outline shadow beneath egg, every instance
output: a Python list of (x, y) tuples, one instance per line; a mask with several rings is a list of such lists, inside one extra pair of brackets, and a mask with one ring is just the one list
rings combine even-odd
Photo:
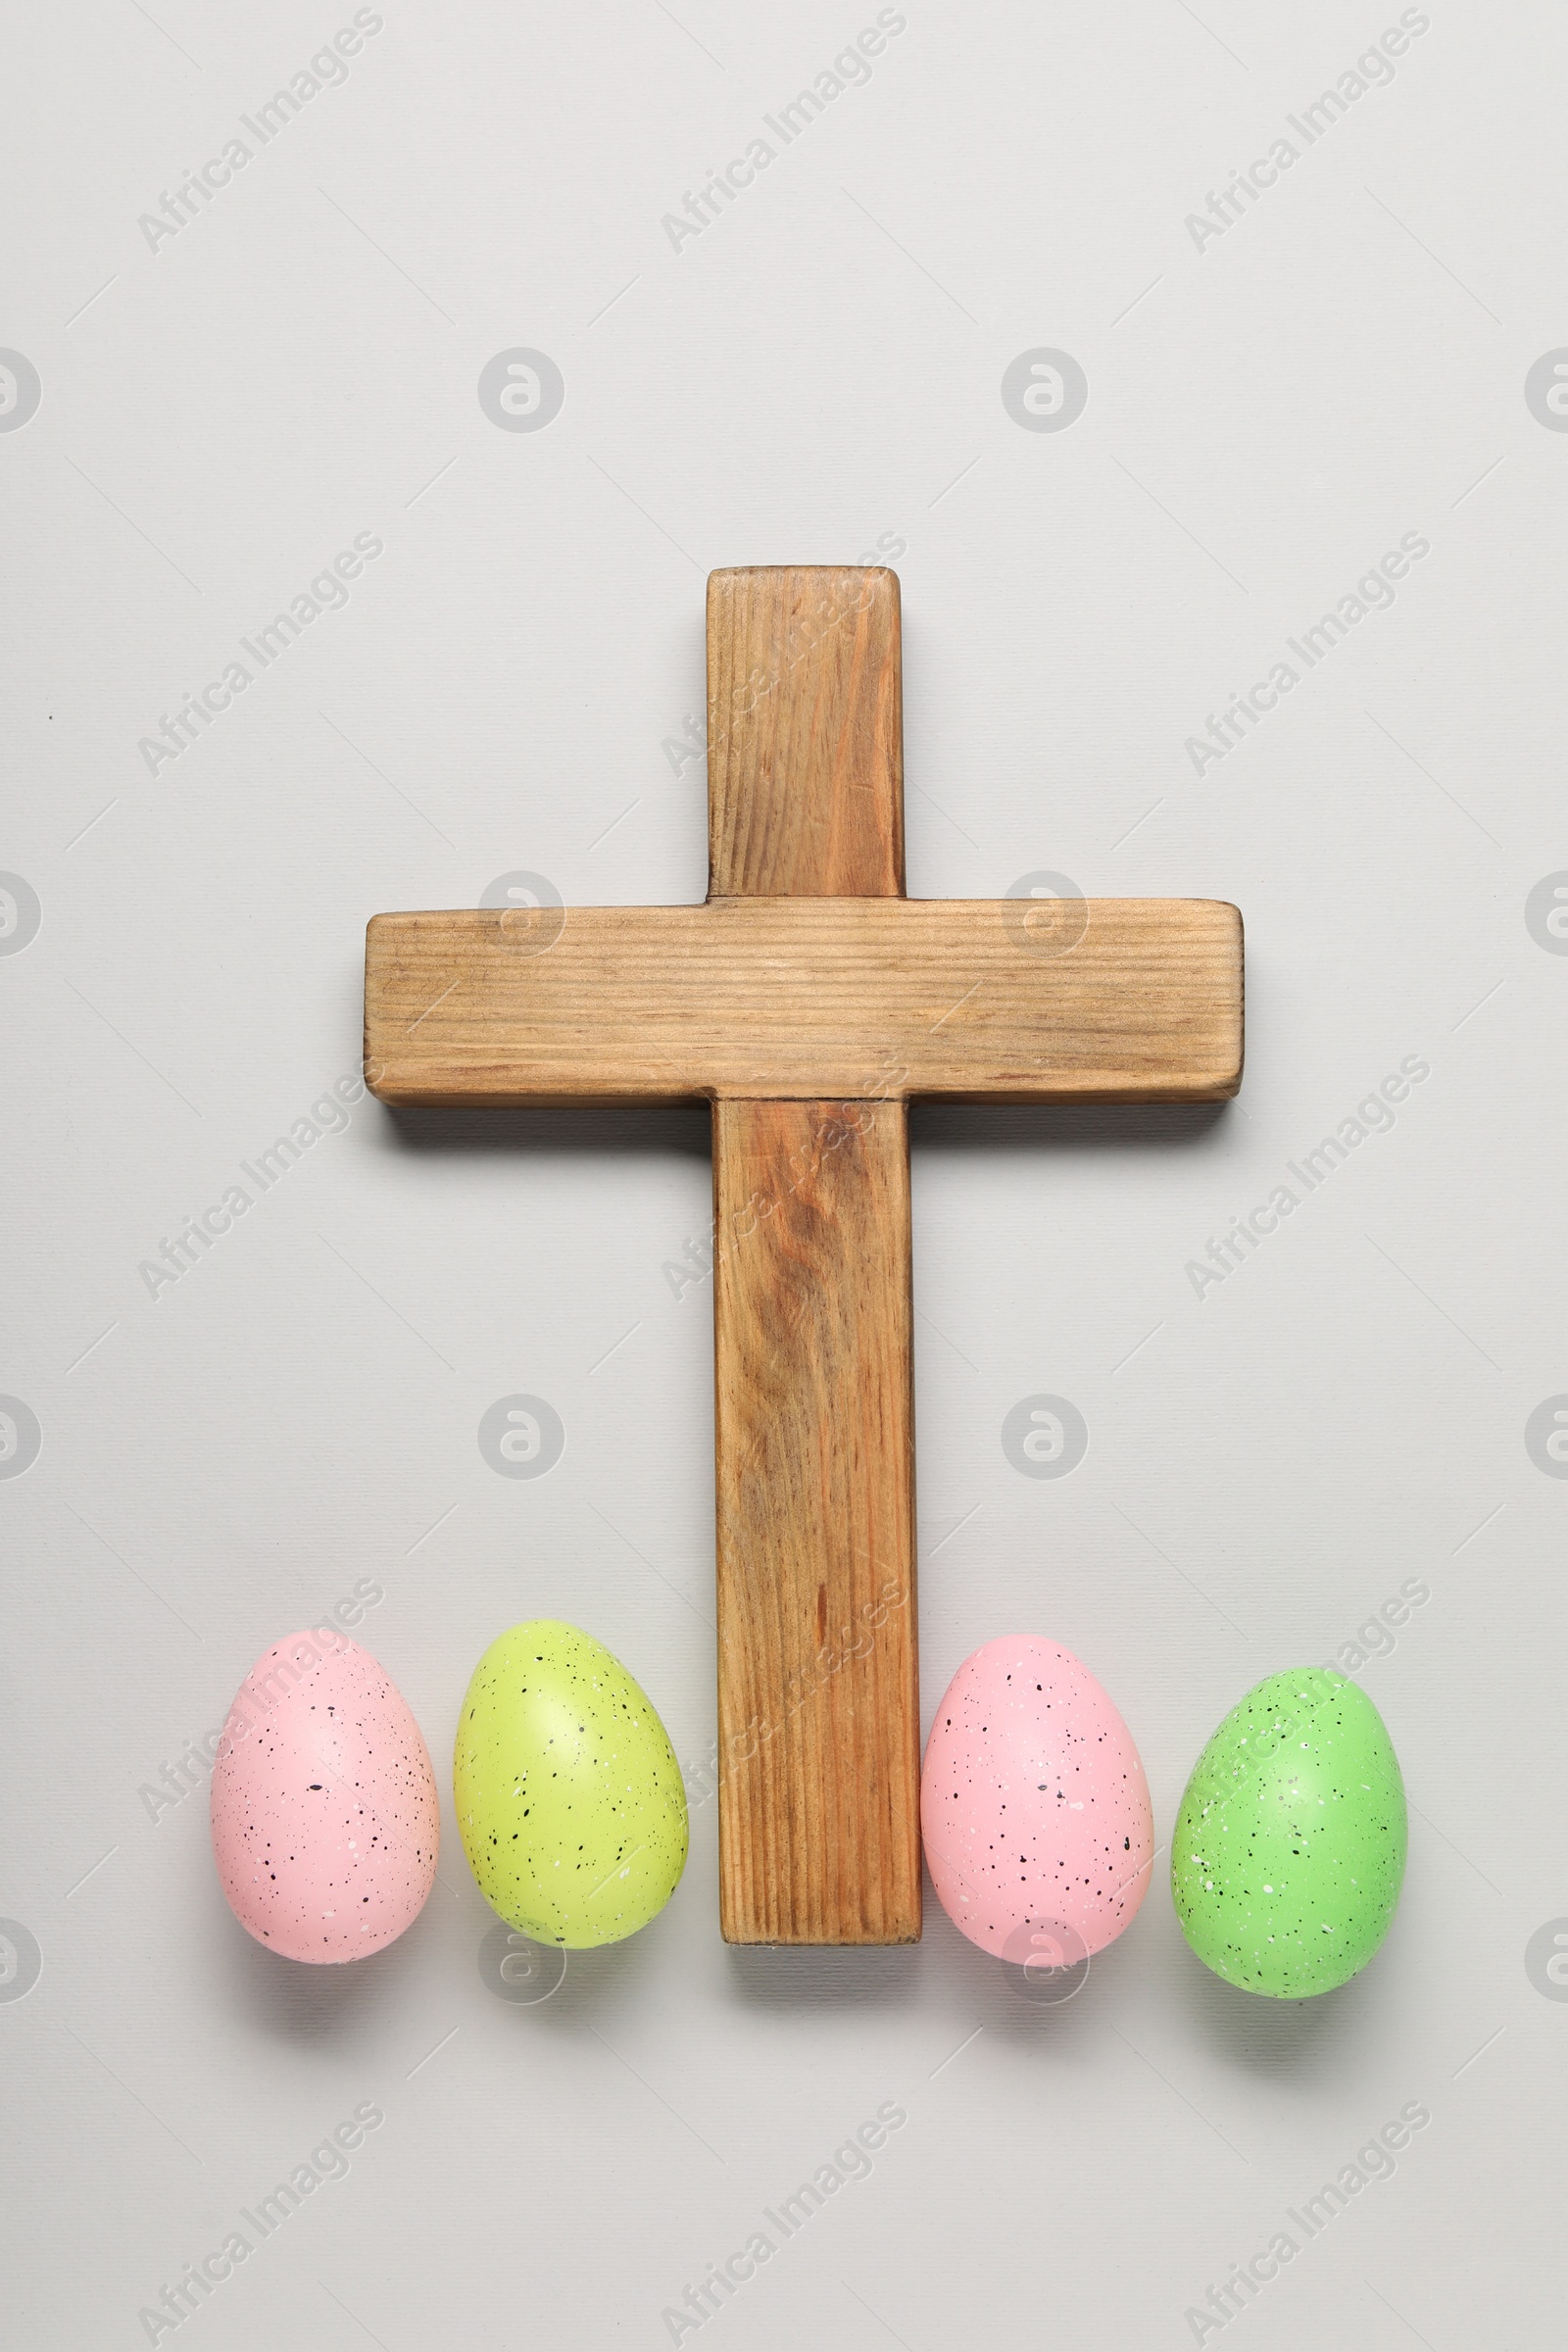
[(392, 2013), (404, 1980), (421, 1965), (423, 1913), (396, 1940), (373, 1953), (344, 1963), (317, 1964), (289, 1959), (254, 1938), (230, 1914), (220, 1958), (223, 1976), (252, 2029), (281, 2041), (302, 2047), (363, 2028)]
[[(950, 1927), (954, 1947), (947, 1961), (955, 1994), (954, 2013), (959, 2015), (964, 2004), (972, 2013), (975, 2027), (991, 2036), (1005, 2036), (1010, 2051), (1020, 2053), (1029, 2046), (1078, 2048), (1129, 2010), (1140, 1973), (1140, 1955), (1120, 1938), (1076, 1967), (1042, 1974), (982, 1951)], [(947, 2063), (960, 2064), (963, 2045), (960, 2039)]]
[(1297, 1999), (1282, 1999), (1235, 1986), (1210, 1971), (1181, 1938), (1172, 1957), (1174, 1994), (1186, 2022), (1212, 2055), (1263, 2081), (1283, 2084), (1305, 2075), (1320, 2082), (1329, 2064), (1337, 2075), (1358, 2070), (1384, 2031), (1377, 2018), (1382, 1999), (1366, 1971), (1333, 1990)]
[[(1025, 2039), (1078, 2037), (1104, 2001), (1122, 1998), (1125, 1954), (1119, 1945), (1109, 1946), (1083, 1967), (1044, 1980), (980, 1949), (950, 1920), (927, 1882), (921, 1941), (911, 1945), (845, 1947), (725, 1946), (724, 1959), (729, 1989), (751, 2003), (809, 2010), (874, 2001), (881, 2008), (920, 2003), (930, 2009), (934, 2047), (933, 2078), (956, 2060), (980, 2030)], [(952, 2049), (936, 2047), (951, 2033)]]

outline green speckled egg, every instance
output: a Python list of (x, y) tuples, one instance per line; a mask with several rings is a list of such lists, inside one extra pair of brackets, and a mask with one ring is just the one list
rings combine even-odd
[(680, 1880), (688, 1851), (688, 1815), (682, 1777), (662, 1723), (637, 1683), (598, 1641), (569, 1625), (542, 1619), (514, 1627), (490, 1645), (476, 1667), (464, 1699), (454, 1755), (454, 1791), (459, 1829), (470, 1867), (485, 1898), (509, 1925), (538, 1942), (579, 1949), (612, 1943), (644, 1928), (665, 1904)]
[(1328, 1669), (1310, 1668), (1271, 1676), (1256, 1686), (1224, 1719), (1199, 1758), (1184, 1795), (1172, 1841), (1172, 1896), (1186, 1938), (1202, 1961), (1225, 1981), (1255, 1993), (1291, 2000), (1329, 1991), (1352, 1978), (1377, 1952), (1393, 1920), (1405, 1867), (1407, 1823), (1402, 1775), (1382, 1717), (1361, 1689)]

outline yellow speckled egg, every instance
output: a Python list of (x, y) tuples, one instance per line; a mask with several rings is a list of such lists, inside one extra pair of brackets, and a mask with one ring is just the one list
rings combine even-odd
[(476, 1882), (493, 1908), (514, 1928), (536, 1941), (579, 1949), (613, 1943), (641, 1930), (663, 1908), (680, 1880), (688, 1851), (688, 1817), (682, 1776), (663, 1725), (638, 1684), (600, 1642), (567, 1624), (541, 1619), (514, 1627), (490, 1645), (474, 1670), (462, 1708), (454, 1755), (454, 1791), (460, 1835)]

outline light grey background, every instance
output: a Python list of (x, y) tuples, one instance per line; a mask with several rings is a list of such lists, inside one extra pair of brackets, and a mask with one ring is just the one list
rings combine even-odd
[[(11, 785), (0, 855), (42, 903), (39, 936), (1, 964), (10, 1195), (0, 1385), (39, 1416), (40, 1457), (5, 1484), (3, 1913), (37, 1937), (43, 1975), (0, 2015), (14, 2341), (107, 2348), (148, 2340), (137, 2315), (363, 2100), (386, 2123), (177, 2333), (199, 2347), (668, 2343), (663, 2312), (885, 2101), (908, 2124), (702, 2332), (716, 2346), (1183, 2345), (1206, 2294), (1408, 2101), (1432, 2123), (1214, 2341), (1378, 2352), (1543, 2342), (1559, 2320), (1564, 2009), (1532, 1986), (1525, 1945), (1567, 1908), (1560, 1483), (1526, 1455), (1526, 1417), (1567, 1385), (1560, 1062), (1568, 965), (1526, 931), (1526, 895), (1568, 860), (1562, 783), (1565, 438), (1526, 408), (1526, 370), (1567, 339), (1561, 11), (1431, 2), (1429, 30), (1238, 222), (1199, 245), (1186, 220), (1399, 18), (1393, 5), (906, 6), (907, 27), (714, 223), (674, 250), (661, 220), (876, 17), (870, 5), (383, 6), (383, 29), (178, 235), (150, 244), (137, 221), (353, 18), (350, 7), (89, 0), (8, 11), (0, 168), (11, 233), (1, 339), (39, 370), (39, 412), (1, 442)], [(358, 1059), (363, 923), (374, 909), (469, 904), (509, 870), (544, 873), (568, 905), (701, 897), (705, 777), (662, 748), (703, 706), (703, 573), (734, 562), (858, 560), (903, 540), (910, 891), (990, 897), (1043, 867), (1093, 893), (1229, 897), (1249, 925), (1249, 1074), (1223, 1113), (920, 1113), (914, 1169), (924, 1719), (969, 1651), (1006, 1630), (1058, 1637), (1102, 1679), (1136, 1733), (1166, 1839), (1187, 1772), (1222, 1713), (1265, 1672), (1333, 1655), (1408, 1577), (1431, 1595), (1360, 1678), (1389, 1720), (1413, 1799), (1408, 1883), (1389, 1943), (1360, 1981), (1316, 2004), (1268, 2005), (1209, 1978), (1182, 1943), (1163, 1880), (1075, 2001), (1031, 2009), (929, 1901), (922, 1946), (891, 1955), (738, 1955), (717, 1937), (713, 1801), (667, 1912), (532, 2008), (494, 1997), (476, 1958), (490, 1920), (452, 1831), (446, 1759), (467, 1673), (508, 1623), (557, 1613), (598, 1633), (644, 1683), (692, 1769), (712, 1743), (710, 1297), (662, 1273), (710, 1213), (702, 1118), (392, 1118), (368, 1102), (156, 1298), (137, 1268)], [(424, 1727), (448, 1807), (440, 1885), (409, 1936), (351, 1972), (291, 1968), (247, 1940), (217, 1887), (200, 1789), (152, 1820), (140, 1790), (221, 1716), (255, 1655), (370, 1576), (385, 1592), (360, 1628)], [(137, 745), (361, 532), (385, 553), (195, 744), (152, 774)], [(1431, 1077), (1241, 1269), (1198, 1298), (1186, 1267), (1409, 1054)], [(1237, 749), (1197, 774), (1187, 743), (1409, 531), (1431, 553)], [(475, 1443), (484, 1408), (518, 1390), (555, 1403), (567, 1445), (548, 1478), (497, 1478)], [(1000, 1446), (1007, 1408), (1040, 1390), (1079, 1405), (1091, 1445), (1070, 1478), (1020, 1478)], [(1067, 432), (1020, 431), (1000, 397), (1007, 364), (1035, 346), (1077, 358), (1090, 402)], [(548, 430), (500, 432), (478, 406), (479, 370), (513, 346), (550, 354), (566, 395)]]

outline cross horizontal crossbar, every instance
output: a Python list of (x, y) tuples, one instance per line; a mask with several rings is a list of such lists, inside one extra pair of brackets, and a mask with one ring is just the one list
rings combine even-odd
[(1243, 1060), (1242, 922), (1234, 906), (1205, 900), (981, 901), (755, 897), (712, 900), (703, 906), (388, 913), (368, 924), (365, 1057), (373, 1092), (390, 1104), (478, 1104), (921, 1097), (1004, 1102), (1221, 1101), (1238, 1091)]

